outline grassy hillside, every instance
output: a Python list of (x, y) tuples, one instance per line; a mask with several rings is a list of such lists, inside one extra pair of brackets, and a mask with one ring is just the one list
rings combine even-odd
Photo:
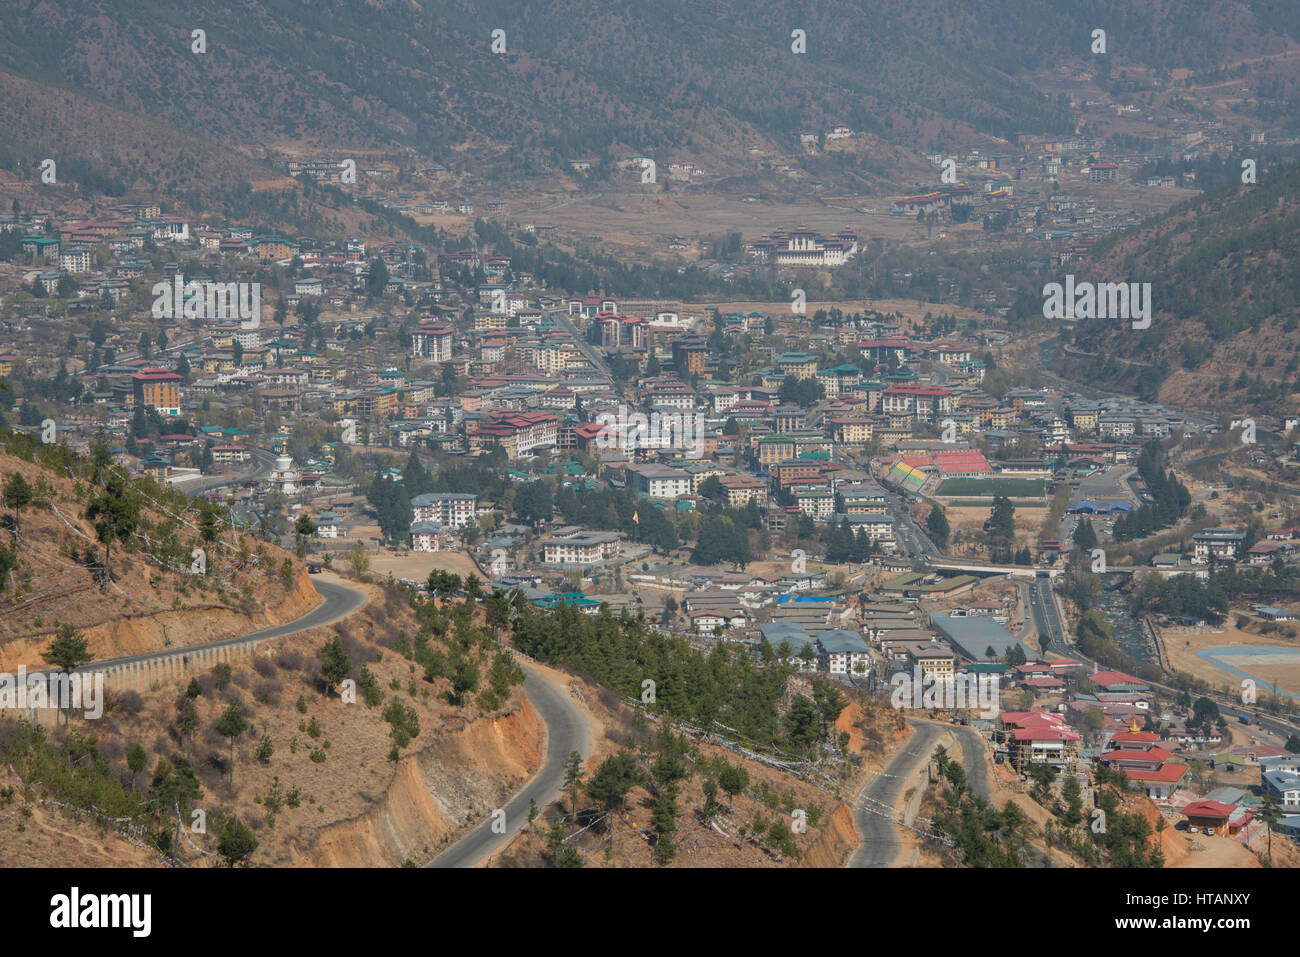
[[(74, 456), (62, 445), (43, 445), (27, 435), (7, 432), (0, 437), (0, 569), (0, 668), (43, 667), (38, 653), (63, 625), (84, 632), (95, 659), (110, 658), (217, 640), (297, 618), (320, 602), (300, 561), (281, 548), (221, 524), (219, 511), (147, 480), (127, 482), (124, 470), (104, 458), (102, 466)], [(96, 505), (120, 501), (131, 522), (119, 524), (107, 552), (94, 518)], [(193, 574), (193, 549), (204, 549), (204, 574)], [(17, 492), (16, 475), (28, 493)]]
[[(369, 601), (345, 619), (248, 649), (233, 649), (216, 664), (190, 655), (183, 666), (117, 676), (106, 681), (101, 708), (74, 709), (67, 719), (6, 705), (0, 717), (0, 807), (18, 805), (0, 816), (0, 865), (157, 864), (166, 856), (193, 865), (218, 861), (229, 829), (247, 826), (258, 848), (242, 859), (257, 864), (386, 865), (430, 857), (460, 829), (490, 812), (534, 772), (541, 754), (541, 731), (516, 690), (524, 675), (474, 622), (474, 606), (415, 602), (403, 588), (352, 583)], [(120, 472), (106, 460), (79, 459), (63, 447), (4, 432), (0, 447), (0, 671), (46, 667), (41, 657), (56, 637), (84, 639), (92, 660), (173, 652), (297, 619), (320, 601), (301, 564), (284, 550), (205, 520), (205, 507), (147, 481), (119, 483)], [(125, 500), (132, 527), (118, 526), (106, 577), (93, 504), (110, 491)], [(192, 807), (206, 812), (206, 832), (178, 830)], [(192, 574), (191, 549), (206, 549), (206, 575)], [(356, 695), (341, 695), (340, 661)], [(243, 725), (222, 724), (236, 712)]]

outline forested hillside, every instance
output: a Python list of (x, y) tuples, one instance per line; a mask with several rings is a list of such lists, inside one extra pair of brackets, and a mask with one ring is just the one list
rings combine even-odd
[(1073, 332), (1074, 345), (1092, 357), (1077, 359), (1070, 366), (1075, 375), (1094, 381), (1135, 384), (1145, 394), (1206, 407), (1224, 402), (1251, 402), (1254, 408), (1282, 403), (1300, 388), (1300, 310), (1293, 293), (1300, 281), (1300, 166), (1291, 163), (1260, 174), (1257, 184), (1230, 184), (1173, 209), (1133, 231), (1099, 245), (1089, 261), (1074, 268), (1078, 281), (1151, 282), (1153, 310), (1150, 329), (1135, 332), (1129, 323), (1113, 319), (1083, 320)]
[[(635, 151), (720, 162), (751, 144), (791, 147), (798, 132), (845, 122), (875, 141), (916, 146), (989, 136), (1008, 140), (1022, 130), (1069, 132), (1060, 97), (1043, 96), (1029, 78), (1033, 70), (1071, 68), (1123, 89), (1125, 68), (1204, 71), (1282, 50), (1300, 31), (1300, 15), (1264, 1), (1229, 4), (1162, 0), (1137, 6), (1110, 0), (1068, 4), (995, 0), (969, 9), (933, 0), (836, 1), (809, 6), (785, 0), (755, 6), (742, 0), (571, 1), (522, 6), (502, 0), (444, 3), (268, 0), (264, 3), (45, 1), (8, 3), (0, 44), (0, 69), (26, 80), (87, 94), (185, 136), (200, 136), (247, 155), (297, 142), (327, 149), (407, 150), (454, 165), (472, 147), (478, 172), (521, 175), (553, 173), (575, 157), (600, 161)], [(93, 119), (52, 94), (44, 99), (52, 141)], [(115, 168), (122, 158), (100, 150), (107, 177), (127, 180), (139, 169)], [(1091, 57), (1089, 35), (1100, 26), (1108, 32), (1109, 56)], [(24, 125), (24, 141), (7, 143), (17, 153), (49, 148)], [(190, 52), (194, 29), (205, 30), (206, 53)], [(804, 30), (807, 53), (792, 53), (793, 30)], [(492, 52), (493, 33), (503, 31), (504, 53)], [(162, 161), (135, 156), (136, 165)]]

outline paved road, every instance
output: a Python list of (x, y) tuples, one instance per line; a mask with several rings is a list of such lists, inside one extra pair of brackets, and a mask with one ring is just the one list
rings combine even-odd
[(925, 562), (942, 560), (944, 556), (929, 537), (912, 518), (906, 498), (886, 489), (885, 494), (887, 511), (895, 518), (895, 531), (898, 539), (907, 555), (913, 559)]
[(258, 464), (254, 470), (232, 476), (220, 476), (181, 484), (173, 483), (173, 487), (187, 495), (194, 496), (227, 486), (238, 485), (250, 480), (265, 478), (273, 470), (276, 458), (271, 452), (258, 448), (250, 447), (250, 453)]
[(1021, 606), (1024, 610), (1023, 623), (1016, 636), (1027, 648), (1032, 649), (1038, 645), (1038, 632), (1036, 623), (1031, 612), (1031, 582), (1021, 579), (1015, 581), (1019, 590)]
[[(1032, 602), (1030, 607), (1035, 625), (1041, 635), (1048, 635), (1050, 640), (1049, 651), (1063, 656), (1072, 657), (1090, 667), (1100, 667), (1067, 641), (1063, 623), (1057, 606), (1053, 600), (1050, 583), (1045, 579), (1036, 579), (1031, 587)], [(1278, 735), (1284, 739), (1291, 734), (1300, 732), (1300, 721), (1292, 722), (1257, 709), (1244, 708), (1236, 697), (1222, 695), (1217, 689), (1210, 689), (1207, 694), (1218, 703), (1223, 711), (1232, 718), (1247, 713), (1264, 729)], [(1150, 686), (1172, 697), (1179, 693), (1177, 689), (1160, 682), (1147, 681)]]
[(546, 212), (576, 204), (594, 201), (602, 196), (603, 192), (593, 192), (539, 207), (524, 207), (513, 211), (515, 215), (530, 212)]
[(366, 593), (342, 585), (313, 578), (312, 583), (324, 600), (320, 605), (294, 621), (255, 632), (218, 641), (195, 645), (169, 647), (161, 651), (126, 657), (95, 661), (76, 670), (84, 672), (93, 672), (109, 666), (148, 661), (208, 649), (234, 646), (255, 641), (282, 637), (332, 623), (354, 612), (367, 602)]
[(861, 792), (854, 809), (854, 826), (861, 838), (861, 844), (849, 860), (848, 866), (852, 868), (890, 867), (899, 853), (901, 845), (898, 825), (880, 814), (865, 810), (864, 806), (877, 807), (862, 800), (866, 798), (894, 808), (913, 772), (926, 761), (933, 752), (937, 741), (945, 729), (939, 725), (927, 722), (909, 722), (913, 730), (912, 736), (885, 768), (885, 773), (874, 777)]
[(1059, 611), (1052, 594), (1050, 580), (1036, 578), (1031, 589), (1031, 600), (1030, 609), (1040, 636), (1046, 636), (1048, 643), (1045, 650), (1064, 656), (1080, 657), (1077, 652), (1067, 646), (1065, 630)]
[(989, 768), (987, 758), (987, 747), (981, 734), (973, 726), (953, 725), (951, 729), (961, 742), (963, 765), (971, 793), (989, 800), (992, 794), (989, 778)]
[(564, 764), (571, 752), (577, 751), (585, 757), (590, 753), (591, 742), (585, 717), (564, 688), (558, 687), (524, 661), (519, 661), (526, 674), (524, 690), (532, 706), (545, 725), (547, 742), (545, 763), (529, 783), (515, 795), (505, 807), (505, 833), (492, 833), (492, 816), (435, 858), (428, 866), (438, 868), (468, 867), (497, 852), (526, 824), (530, 800), (535, 800), (540, 810), (559, 798), (564, 778)]
[(569, 335), (578, 349), (593, 365), (596, 369), (598, 374), (612, 384), (614, 379), (611, 371), (603, 358), (592, 343), (588, 342), (582, 334), (571, 321), (566, 309), (550, 309), (546, 315), (557, 322)]

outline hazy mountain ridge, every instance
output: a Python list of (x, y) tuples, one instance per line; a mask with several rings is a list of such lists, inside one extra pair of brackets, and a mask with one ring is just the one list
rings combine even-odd
[[(1115, 0), (1056, 6), (1045, 0), (996, 0), (960, 17), (938, 0), (887, 0), (867, 6), (842, 0), (807, 9), (790, 1), (754, 8), (740, 0), (652, 0), (644, 3), (559, 0), (538, 11), (495, 0), (471, 4), (273, 0), (225, 5), (198, 0), (176, 3), (49, 0), (11, 4), (8, 28), (0, 39), (0, 68), (34, 79), (82, 91), (241, 151), (293, 142), (327, 149), (411, 150), (455, 164), (459, 148), (472, 147), (477, 168), (526, 175), (561, 169), (567, 160), (642, 151), (679, 158), (733, 156), (743, 141), (790, 150), (797, 131), (841, 122), (888, 142), (917, 145), (930, 138), (1012, 137), (1020, 129), (1068, 132), (1069, 118), (1026, 80), (1028, 71), (1061, 63), (1089, 72), (1104, 65), (1088, 53), (1091, 29), (1106, 27), (1115, 71), (1126, 65), (1209, 67), (1282, 49), (1296, 26), (1261, 3), (1156, 2), (1136, 11)], [(806, 30), (808, 53), (791, 53), (791, 30)], [(190, 52), (190, 31), (206, 30), (207, 53)], [(506, 54), (491, 53), (492, 31), (505, 30)]]

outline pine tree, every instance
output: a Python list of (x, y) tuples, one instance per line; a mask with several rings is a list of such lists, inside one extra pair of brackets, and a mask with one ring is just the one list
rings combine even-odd
[(230, 750), (230, 780), (233, 785), (234, 753), (235, 740), (248, 730), (249, 724), (242, 710), (236, 704), (231, 704), (214, 725), (215, 730), (222, 736), (229, 740)]
[[(69, 675), (77, 668), (93, 660), (93, 655), (89, 652), (87, 639), (70, 625), (64, 624), (59, 629), (49, 647), (40, 654), (46, 663), (56, 666), (65, 676)], [(70, 718), (70, 711), (64, 711), (65, 721)]]
[(111, 579), (110, 553), (113, 541), (128, 541), (137, 528), (139, 519), (138, 509), (128, 494), (123, 478), (117, 471), (108, 474), (104, 491), (90, 501), (86, 511), (86, 517), (92, 524), (99, 540), (105, 547), (105, 582)]
[(941, 547), (946, 544), (950, 534), (950, 526), (944, 510), (936, 503), (932, 508), (926, 522), (927, 529), (936, 543)]
[(126, 757), (128, 767), (132, 774), (132, 789), (135, 790), (138, 776), (145, 766), (147, 762), (147, 756), (142, 746), (137, 741), (128, 751)]
[(233, 814), (226, 814), (218, 827), (217, 842), (218, 852), (229, 867), (233, 868), (246, 861), (260, 844), (249, 828), (240, 818)]
[(318, 652), (318, 657), (321, 663), (321, 670), (329, 689), (335, 688), (352, 674), (352, 664), (337, 635), (327, 641)]

